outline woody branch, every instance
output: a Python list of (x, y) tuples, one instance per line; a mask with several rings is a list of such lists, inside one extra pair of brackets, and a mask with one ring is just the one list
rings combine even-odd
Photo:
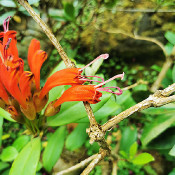
[[(18, 0), (18, 1), (28, 12), (42, 29), (48, 37), (57, 50), (64, 62), (67, 68), (76, 67), (71, 61), (66, 54), (63, 49), (59, 42), (58, 42), (56, 38), (49, 28), (39, 16), (33, 9), (26, 0)], [(89, 103), (88, 102), (84, 102), (84, 105), (90, 122), (90, 126), (89, 130), (86, 131), (88, 132), (90, 139), (90, 143), (97, 141), (102, 148), (109, 150), (108, 146), (104, 138), (105, 134), (102, 130), (100, 125), (97, 122), (95, 118), (91, 107)]]

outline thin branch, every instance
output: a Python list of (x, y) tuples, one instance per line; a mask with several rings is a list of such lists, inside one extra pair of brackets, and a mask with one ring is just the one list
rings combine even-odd
[(121, 89), (123, 90), (121, 91), (125, 91), (133, 88), (141, 84), (148, 84), (148, 82), (143, 80), (139, 80), (139, 81), (131, 85)]
[(111, 129), (114, 125), (118, 124), (118, 123), (134, 113), (138, 111), (140, 111), (148, 108), (152, 106), (155, 107), (163, 106), (164, 105), (168, 103), (175, 102), (175, 95), (169, 96), (171, 94), (174, 92), (175, 92), (175, 83), (165, 88), (167, 89), (161, 90), (157, 90), (154, 94), (149, 96), (148, 98), (137, 104), (122, 112), (116, 116), (115, 116), (112, 118), (107, 122), (103, 125), (102, 126), (103, 131), (105, 132)]
[(171, 58), (167, 57), (166, 61), (164, 63), (160, 73), (159, 74), (156, 80), (153, 84), (150, 90), (152, 91), (150, 92), (154, 92), (159, 89), (160, 85), (168, 70), (172, 65), (173, 64), (173, 60)]
[[(68, 67), (75, 67), (75, 66), (68, 57), (64, 51), (62, 47), (59, 42), (58, 42), (56, 38), (49, 28), (39, 16), (28, 3), (26, 0), (18, 0), (19, 3), (24, 7), (37, 23), (42, 29), (48, 37), (57, 50), (64, 62), (67, 68)], [(88, 102), (84, 102), (84, 105), (88, 115), (90, 122), (90, 128), (93, 127), (98, 127), (99, 131), (100, 129), (101, 128), (97, 126), (99, 126), (95, 119), (92, 109), (89, 103)], [(91, 137), (91, 142), (93, 142), (97, 140), (95, 140), (92, 141), (92, 139)], [(103, 136), (104, 138), (104, 135)]]
[(129, 12), (133, 13), (137, 12), (148, 13), (175, 13), (175, 10), (173, 9), (166, 9), (168, 10), (161, 9), (155, 10), (157, 9), (129, 9), (117, 8), (116, 11), (119, 12)]
[(62, 175), (75, 171), (75, 170), (83, 168), (84, 166), (95, 158), (97, 158), (95, 157), (99, 154), (94, 154), (96, 155), (92, 155), (92, 156), (88, 158), (73, 166), (67, 169), (57, 173), (52, 174), (54, 175)]
[(85, 170), (80, 174), (82, 175), (88, 175), (100, 161), (106, 156), (107, 152), (103, 150), (102, 149), (101, 153), (97, 154), (93, 161), (89, 164)]

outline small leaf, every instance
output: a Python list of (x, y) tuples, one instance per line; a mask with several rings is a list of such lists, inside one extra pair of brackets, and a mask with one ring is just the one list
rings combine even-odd
[(18, 152), (15, 147), (11, 146), (8, 147), (4, 148), (6, 149), (3, 149), (0, 159), (1, 157), (1, 160), (5, 162), (12, 161), (17, 157), (18, 153)]
[(55, 164), (59, 158), (62, 152), (64, 144), (64, 142), (66, 134), (66, 129), (65, 127), (62, 127), (58, 128), (55, 132), (50, 138), (46, 147), (43, 153), (43, 165), (45, 169), (49, 172), (50, 172)]
[(68, 20), (73, 21), (75, 18), (75, 9), (73, 5), (74, 4), (68, 3), (67, 2), (64, 6), (64, 10), (65, 16)]
[(0, 3), (2, 6), (7, 7), (16, 7), (16, 4), (12, 1), (14, 0), (1, 0)]
[(0, 162), (0, 171), (4, 170), (5, 169), (10, 166), (8, 163), (4, 162)]
[(126, 152), (127, 153), (129, 153), (130, 146), (136, 141), (137, 137), (137, 129), (132, 127), (132, 128), (130, 127), (126, 127), (122, 129), (122, 136), (120, 144), (120, 150), (122, 150)]
[(2, 117), (10, 121), (15, 122), (11, 117), (11, 116), (8, 112), (1, 108), (0, 109), (0, 117)]
[(131, 146), (129, 150), (129, 155), (131, 160), (133, 157), (134, 157), (137, 152), (138, 146), (137, 142), (134, 142)]
[(11, 145), (16, 148), (18, 152), (29, 142), (29, 136), (24, 135), (19, 137), (14, 141), (15, 142)]
[(15, 160), (12, 165), (12, 168), (10, 170), (10, 174), (8, 175), (35, 175), (38, 163), (40, 157), (41, 147), (41, 142), (39, 137), (33, 139), (24, 147)]
[(136, 165), (143, 165), (155, 160), (153, 156), (151, 154), (147, 153), (142, 153), (140, 154), (132, 160), (132, 163)]
[(78, 124), (78, 125), (67, 138), (66, 141), (66, 148), (72, 151), (80, 147), (85, 143), (86, 139), (88, 136), (86, 132), (86, 128), (90, 125), (86, 123), (81, 123), (83, 124)]
[(171, 150), (170, 149), (169, 155), (174, 156), (175, 156), (175, 144)]
[(174, 45), (170, 43), (168, 43), (165, 45), (165, 49), (168, 55), (170, 55), (172, 53)]
[(165, 37), (171, 44), (175, 45), (175, 33), (168, 31), (165, 33)]

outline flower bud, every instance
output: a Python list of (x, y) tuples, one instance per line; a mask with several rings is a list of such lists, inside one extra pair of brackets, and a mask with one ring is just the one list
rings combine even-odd
[(40, 112), (45, 106), (47, 104), (48, 98), (48, 94), (41, 99), (39, 98), (40, 92), (39, 90), (39, 92), (35, 92), (33, 96), (33, 100), (36, 110), (36, 112)]
[(48, 117), (55, 115), (60, 111), (61, 105), (57, 107), (54, 107), (54, 105), (55, 101), (51, 101), (53, 102), (50, 102), (45, 110), (44, 115)]

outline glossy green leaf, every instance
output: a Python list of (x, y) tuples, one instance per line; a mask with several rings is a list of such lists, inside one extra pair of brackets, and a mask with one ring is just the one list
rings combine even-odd
[(85, 123), (80, 123), (82, 124), (78, 124), (78, 125), (71, 133), (67, 138), (66, 141), (66, 148), (72, 151), (79, 148), (85, 143), (86, 139), (88, 136), (88, 134), (86, 132), (86, 128), (90, 127), (89, 126), (89, 124)]
[(10, 165), (6, 162), (0, 162), (0, 171), (1, 171), (9, 167)]
[(132, 163), (136, 165), (143, 165), (155, 160), (153, 156), (151, 154), (147, 153), (142, 153), (140, 154), (132, 160)]
[(30, 138), (29, 137), (29, 136), (24, 135), (19, 137), (13, 142), (12, 146), (16, 148), (18, 152), (28, 143)]
[(170, 149), (169, 155), (174, 156), (175, 156), (175, 144), (171, 150)]
[(175, 118), (173, 114), (172, 115), (168, 114), (170, 115), (160, 115), (157, 117), (156, 117), (154, 121), (150, 123), (146, 126), (145, 127), (142, 134), (141, 140), (143, 145), (146, 146), (149, 142), (155, 138), (168, 128), (175, 122)]
[(15, 160), (12, 165), (12, 167), (9, 175), (34, 175), (36, 174), (36, 170), (40, 156), (41, 148), (41, 142), (39, 137), (33, 139), (24, 147)]
[(11, 146), (9, 146), (4, 149), (3, 150), (0, 157), (2, 161), (6, 162), (11, 161), (12, 161), (17, 157), (18, 153), (18, 152), (15, 147)]
[(129, 127), (128, 125), (128, 127), (124, 127), (122, 130), (122, 137), (120, 143), (120, 150), (122, 150), (126, 152), (127, 153), (129, 153), (129, 150), (132, 144), (136, 141), (137, 137), (137, 129), (133, 127)]
[(5, 7), (16, 7), (16, 5), (13, 0), (1, 0), (0, 2), (0, 6), (1, 5)]
[(134, 142), (131, 146), (129, 150), (129, 155), (131, 159), (134, 157), (137, 152), (138, 146), (137, 142)]
[(165, 33), (165, 37), (171, 44), (175, 45), (175, 33), (168, 31)]
[(3, 128), (3, 119), (4, 118), (0, 117), (0, 146), (1, 148), (2, 140)]
[(66, 134), (66, 128), (62, 126), (63, 127), (58, 128), (55, 132), (50, 138), (46, 147), (43, 153), (43, 165), (45, 169), (49, 172), (50, 172), (55, 164), (59, 158), (62, 152), (64, 144), (64, 142)]
[[(63, 125), (74, 122), (81, 119), (88, 116), (87, 115), (87, 114), (84, 107), (83, 102), (66, 102), (61, 105), (61, 109), (59, 113), (54, 116), (50, 117), (47, 118), (47, 122), (49, 126), (58, 126)], [(111, 96), (111, 94), (109, 93), (103, 92), (103, 96), (101, 98), (101, 102), (100, 102), (96, 104), (92, 104), (91, 106), (93, 110), (94, 113), (100, 109), (109, 99)]]
[(75, 18), (75, 9), (72, 3), (66, 3), (64, 6), (64, 10), (65, 16), (68, 20), (73, 21)]

